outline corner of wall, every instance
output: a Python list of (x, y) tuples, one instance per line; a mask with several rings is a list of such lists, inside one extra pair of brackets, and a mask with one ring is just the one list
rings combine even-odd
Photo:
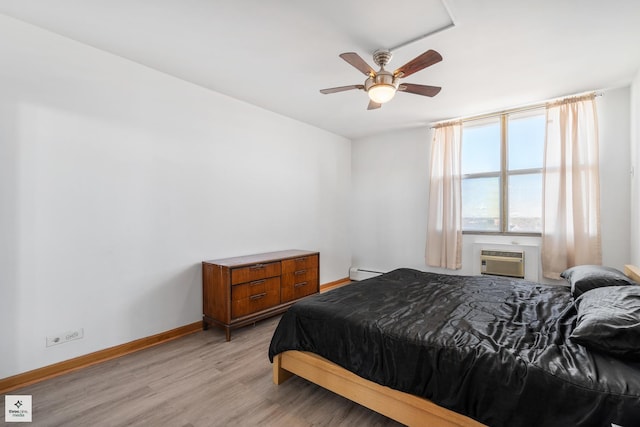
[(640, 71), (639, 69), (631, 85), (630, 125), (631, 123), (630, 138), (631, 176), (630, 196), (631, 216), (630, 239), (631, 246), (630, 251), (630, 262), (635, 265), (640, 265), (640, 169)]

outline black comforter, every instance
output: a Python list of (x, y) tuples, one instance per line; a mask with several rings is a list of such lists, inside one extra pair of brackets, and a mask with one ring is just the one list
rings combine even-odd
[(286, 350), (300, 350), (313, 352), (371, 381), (429, 399), (441, 406), (466, 415), (490, 426), (609, 426), (613, 423), (627, 427), (640, 426), (640, 363), (627, 361), (592, 352), (570, 340), (569, 336), (575, 324), (576, 311), (568, 288), (491, 276), (471, 277), (426, 273), (408, 269), (399, 269), (381, 276), (308, 298), (295, 304), (283, 316), (274, 334), (269, 351), (269, 359)]

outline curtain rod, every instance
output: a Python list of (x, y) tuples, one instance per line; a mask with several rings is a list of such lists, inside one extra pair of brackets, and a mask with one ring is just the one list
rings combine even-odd
[(564, 96), (533, 104), (494, 112), (471, 116), (443, 120), (431, 123), (429, 128), (432, 129), (438, 127), (440, 127), (445, 124), (452, 123), (472, 121), (499, 116), (503, 114), (508, 114), (528, 111), (541, 108), (547, 105), (547, 104), (561, 102), (568, 99), (574, 98), (578, 98), (592, 94), (596, 97), (604, 96), (604, 93), (600, 91), (591, 91), (589, 92), (581, 93), (574, 95)]

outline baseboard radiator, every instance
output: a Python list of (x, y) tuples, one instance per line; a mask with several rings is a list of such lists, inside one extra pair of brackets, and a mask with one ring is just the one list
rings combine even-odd
[(480, 258), (481, 274), (486, 275), (495, 275), (521, 278), (525, 277), (525, 251), (495, 250), (483, 249), (480, 253)]
[(349, 271), (349, 279), (353, 281), (358, 281), (363, 280), (381, 275), (384, 272), (377, 271), (370, 269), (352, 267)]

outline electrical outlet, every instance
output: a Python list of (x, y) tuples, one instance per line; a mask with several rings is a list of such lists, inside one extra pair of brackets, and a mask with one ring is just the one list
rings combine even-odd
[(80, 329), (65, 332), (61, 334), (46, 337), (46, 347), (48, 347), (68, 342), (74, 340), (82, 339), (84, 337), (84, 333), (83, 328), (78, 328)]

